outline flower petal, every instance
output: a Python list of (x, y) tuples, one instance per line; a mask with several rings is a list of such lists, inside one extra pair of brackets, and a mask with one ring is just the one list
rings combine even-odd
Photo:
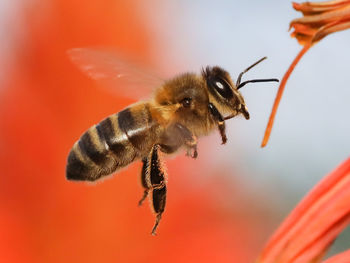
[(350, 0), (334, 0), (336, 1), (316, 2), (312, 2), (297, 3), (293, 2), (293, 8), (298, 11), (300, 11), (305, 15), (315, 14), (330, 11), (336, 8), (340, 8), (350, 4)]
[(350, 18), (346, 20), (340, 20), (335, 22), (331, 24), (329, 24), (321, 28), (314, 36), (312, 40), (313, 44), (314, 43), (320, 40), (326, 36), (334, 32), (336, 32), (350, 28)]
[(350, 260), (350, 250), (348, 250), (342, 253), (332, 257), (322, 263), (348, 263)]
[(350, 222), (350, 157), (348, 159), (322, 180), (300, 203), (285, 220), (280, 227), (272, 237), (262, 252), (258, 261), (259, 263), (292, 262), (319, 262), (324, 253), (337, 236)]
[(329, 34), (335, 32), (349, 28), (349, 25), (341, 25), (346, 24), (350, 21), (350, 1), (333, 1), (338, 3), (331, 6), (322, 6), (321, 9), (328, 12), (321, 12), (319, 8), (317, 8), (310, 3), (305, 3), (299, 4), (293, 3), (294, 8), (299, 11), (302, 11), (305, 16), (292, 20), (290, 24), (290, 28), (294, 28), (294, 32), (292, 32), (291, 37), (296, 37), (300, 44), (304, 45), (308, 42), (316, 43), (318, 41)]

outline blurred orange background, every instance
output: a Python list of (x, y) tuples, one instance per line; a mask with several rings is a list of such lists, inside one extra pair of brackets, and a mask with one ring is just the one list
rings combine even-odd
[[(73, 144), (87, 128), (110, 114), (118, 111), (133, 101), (111, 95), (81, 73), (67, 58), (66, 51), (74, 47), (97, 46), (114, 47), (123, 52), (153, 64), (150, 50), (155, 43), (152, 34), (143, 21), (142, 12), (137, 6), (137, 1), (92, 1), (56, 0), (45, 2), (26, 2), (16, 8), (15, 23), (8, 25), (8, 32), (14, 40), (11, 47), (13, 56), (6, 61), (6, 75), (1, 79), (0, 100), (0, 131), (1, 135), (0, 152), (1, 179), (0, 190), (0, 262), (230, 262), (252, 262), (272, 228), (268, 223), (266, 204), (245, 194), (230, 176), (235, 173), (222, 167), (214, 167), (211, 171), (201, 168), (201, 157), (196, 161), (180, 156), (168, 162), (169, 180), (167, 206), (156, 237), (149, 235), (155, 219), (147, 204), (138, 209), (137, 204), (143, 191), (139, 182), (140, 164), (134, 164), (108, 180), (92, 185), (67, 181), (65, 177), (66, 156)], [(215, 174), (202, 180), (204, 172)]]

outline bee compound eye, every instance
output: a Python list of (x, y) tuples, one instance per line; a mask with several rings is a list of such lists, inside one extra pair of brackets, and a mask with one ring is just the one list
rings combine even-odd
[(181, 102), (183, 106), (187, 108), (191, 106), (191, 103), (192, 99), (190, 98), (184, 98)]
[(210, 82), (212, 86), (223, 98), (229, 99), (233, 97), (233, 93), (231, 88), (228, 82), (223, 79), (219, 78), (212, 78)]

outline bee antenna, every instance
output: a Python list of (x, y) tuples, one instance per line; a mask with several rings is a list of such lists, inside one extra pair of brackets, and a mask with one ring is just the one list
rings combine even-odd
[(241, 83), (237, 86), (237, 90), (241, 88), (247, 84), (249, 83), (260, 82), (279, 82), (279, 80), (274, 78), (270, 78), (272, 79), (258, 79), (248, 80)]
[(268, 58), (266, 56), (262, 58), (247, 68), (239, 74), (238, 79), (237, 77), (236, 87), (240, 86), (241, 82), (241, 79), (244, 73), (245, 73), (258, 64), (264, 60)]

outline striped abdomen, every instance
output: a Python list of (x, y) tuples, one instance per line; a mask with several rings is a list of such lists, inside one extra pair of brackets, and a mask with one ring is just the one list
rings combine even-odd
[(93, 181), (110, 174), (118, 169), (126, 166), (135, 160), (144, 157), (149, 153), (157, 138), (159, 126), (153, 121), (149, 109), (149, 104), (145, 103), (139, 103), (116, 114), (109, 116), (98, 124), (93, 126), (83, 134), (79, 140), (74, 145), (69, 154), (66, 170), (66, 178), (72, 180), (86, 180)]

